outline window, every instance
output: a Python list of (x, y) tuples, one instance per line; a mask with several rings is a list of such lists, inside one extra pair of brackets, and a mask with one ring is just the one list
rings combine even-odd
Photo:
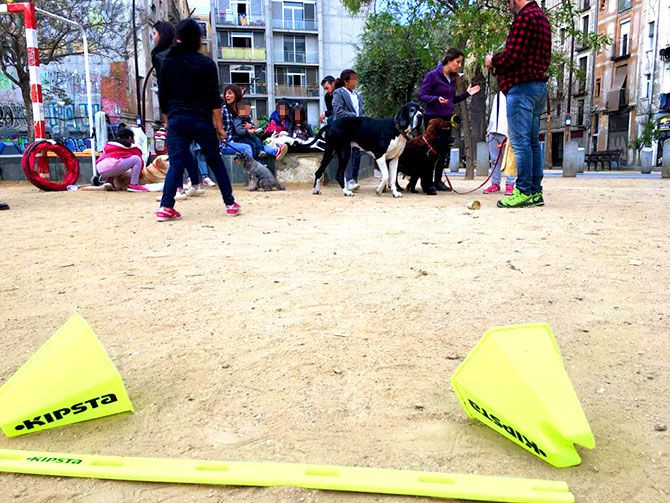
[(579, 60), (579, 75), (578, 77), (579, 81), (578, 92), (581, 94), (586, 92), (586, 87), (588, 75), (587, 76), (587, 71), (588, 57), (581, 57)]
[(619, 51), (617, 52), (617, 56), (624, 56), (630, 53), (629, 41), (630, 33), (630, 20), (627, 20), (620, 23), (619, 36)]
[(231, 34), (231, 47), (238, 48), (247, 48), (249, 49), (253, 47), (252, 40), (252, 35), (244, 33), (237, 34)]
[(600, 97), (601, 91), (601, 80), (599, 77), (597, 80), (596, 78), (595, 91), (595, 95), (596, 97)]
[(651, 83), (652, 85), (651, 78), (651, 74), (647, 73), (646, 75), (645, 73), (645, 86), (644, 93), (642, 97), (647, 99), (651, 98)]
[(590, 29), (590, 25), (589, 21), (590, 21), (588, 14), (582, 18), (582, 31), (585, 38), (588, 33), (589, 33)]
[(566, 35), (566, 31), (563, 27), (560, 31), (560, 39), (561, 45), (562, 47), (565, 43)]
[(304, 63), (306, 58), (305, 36), (297, 35), (284, 35), (283, 39), (284, 51), (283, 55), (284, 57), (284, 62), (297, 63)]
[(576, 121), (576, 125), (579, 126), (583, 126), (584, 124), (584, 109), (585, 103), (583, 99), (579, 100), (578, 101), (578, 105)]
[(618, 12), (621, 12), (630, 9), (632, 5), (632, 0), (618, 0)]
[(655, 34), (655, 22), (651, 21), (653, 22), (649, 22), (648, 27), (648, 37), (651, 39), (653, 39)]

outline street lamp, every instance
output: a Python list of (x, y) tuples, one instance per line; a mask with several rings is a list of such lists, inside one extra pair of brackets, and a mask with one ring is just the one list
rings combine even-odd
[(572, 120), (570, 115), (566, 115), (565, 120), (565, 126), (570, 127), (572, 123)]

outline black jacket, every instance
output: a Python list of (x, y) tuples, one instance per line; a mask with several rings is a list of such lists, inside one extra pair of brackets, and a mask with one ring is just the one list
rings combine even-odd
[(217, 67), (213, 60), (196, 51), (192, 52), (184, 50), (178, 46), (171, 48), (162, 66), (159, 79), (159, 99), (161, 111), (169, 115), (181, 112), (201, 115), (209, 119), (212, 115), (212, 111), (221, 107), (222, 101), (220, 96)]
[(327, 118), (333, 116), (333, 94), (331, 93), (326, 93), (324, 97), (324, 98), (326, 109), (325, 115)]

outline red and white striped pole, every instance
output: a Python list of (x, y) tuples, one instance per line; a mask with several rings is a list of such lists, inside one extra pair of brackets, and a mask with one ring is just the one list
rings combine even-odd
[(43, 110), (43, 98), (42, 87), (40, 83), (39, 70), (40, 63), (36, 27), (36, 13), (34, 4), (29, 2), (17, 3), (0, 4), (0, 14), (9, 13), (16, 13), (23, 14), (25, 29), (29, 78), (31, 89), (32, 113), (33, 117), (35, 140), (38, 141), (46, 138), (46, 127)]

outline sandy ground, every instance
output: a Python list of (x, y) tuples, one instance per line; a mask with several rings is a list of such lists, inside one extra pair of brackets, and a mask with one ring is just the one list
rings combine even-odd
[[(657, 425), (670, 423), (670, 274), (667, 230), (670, 211), (670, 180), (546, 179), (547, 207), (506, 211), (495, 208), (495, 196), (478, 195), (483, 209), (471, 212), (464, 207), (469, 195), (375, 197), (370, 179), (355, 198), (345, 198), (331, 185), (317, 198), (303, 185), (268, 194), (237, 191), (244, 213), (234, 220), (225, 216), (218, 192), (179, 204), (184, 220), (160, 225), (153, 220), (153, 195), (123, 193), (41, 193), (28, 184), (0, 184), (0, 199), (10, 202), (12, 210), (0, 213), (1, 384), (76, 310), (89, 320), (123, 376), (137, 412), (11, 439), (0, 437), (0, 448), (144, 456), (321, 463), (532, 477), (567, 481), (579, 502), (670, 502), (670, 433), (654, 431)], [(596, 438), (596, 450), (581, 449), (583, 464), (569, 469), (555, 469), (464, 414), (448, 382), (451, 374), (488, 327), (546, 320), (552, 327)], [(250, 502), (419, 501), (411, 498), (307, 491), (293, 488), (231, 488), (50, 478), (1, 474), (0, 500), (33, 502), (232, 501)], [(474, 182), (455, 181), (460, 188), (471, 187)]]

